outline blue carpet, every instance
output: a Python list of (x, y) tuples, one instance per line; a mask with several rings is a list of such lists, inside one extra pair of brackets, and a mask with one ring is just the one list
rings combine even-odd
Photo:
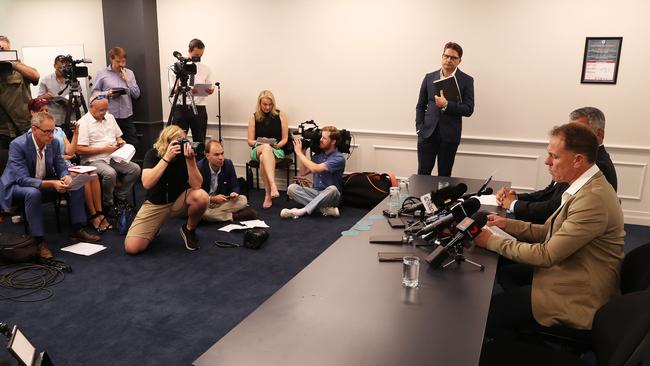
[[(270, 210), (261, 210), (262, 192), (252, 191), (251, 204), (271, 228), (269, 239), (260, 250), (218, 248), (212, 243), (217, 239), (241, 243), (243, 234), (216, 231), (223, 225), (203, 224), (198, 228), (202, 248), (194, 253), (185, 249), (179, 234), (183, 219), (171, 219), (146, 253), (134, 257), (124, 254), (121, 237), (113, 230), (104, 234), (101, 242), (108, 249), (87, 258), (58, 250), (72, 243), (65, 227), (62, 234), (48, 235), (47, 240), (57, 257), (71, 265), (74, 271), (66, 275), (63, 282), (53, 287), (54, 295), (45, 301), (26, 303), (0, 301), (0, 322), (18, 325), (38, 349), (48, 351), (55, 365), (188, 365), (217, 341), (306, 266), (363, 216), (367, 210), (343, 207), (339, 219), (316, 215), (295, 220), (279, 219), (279, 209), (294, 206), (283, 196), (275, 201)], [(23, 225), (4, 222), (0, 227), (2, 231), (24, 232)], [(51, 212), (46, 223), (48, 232), (56, 233), (56, 225)], [(11, 358), (4, 348), (0, 353), (0, 358)], [(8, 294), (7, 290), (0, 289), (0, 294)]]

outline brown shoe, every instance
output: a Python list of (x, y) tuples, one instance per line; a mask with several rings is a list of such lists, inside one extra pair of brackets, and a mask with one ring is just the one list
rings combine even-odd
[(87, 242), (94, 242), (99, 241), (101, 237), (97, 235), (92, 234), (85, 232), (82, 228), (71, 233), (70, 238), (76, 241)]
[(249, 208), (245, 208), (241, 210), (233, 213), (233, 221), (238, 221), (255, 220), (259, 217), (258, 216), (257, 212), (253, 209)]
[(45, 242), (40, 243), (37, 248), (38, 252), (38, 256), (45, 259), (50, 259), (54, 257), (53, 253), (52, 253)]

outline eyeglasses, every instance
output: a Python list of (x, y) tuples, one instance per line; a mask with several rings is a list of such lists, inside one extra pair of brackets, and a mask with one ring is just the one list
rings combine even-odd
[(51, 135), (54, 133), (54, 129), (46, 129), (48, 130), (43, 129), (38, 126), (35, 126), (37, 129), (46, 134)]
[(452, 61), (457, 61), (461, 58), (457, 56), (455, 56), (444, 54), (442, 55), (443, 59), (448, 59)]

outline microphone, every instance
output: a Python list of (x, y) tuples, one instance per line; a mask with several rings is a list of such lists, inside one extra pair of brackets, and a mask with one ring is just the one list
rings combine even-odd
[(468, 188), (466, 184), (462, 183), (454, 186), (449, 186), (442, 188), (435, 192), (432, 192), (431, 201), (439, 208), (445, 207), (457, 200), (466, 192)]
[(436, 248), (429, 254), (425, 260), (435, 268), (439, 267), (445, 259), (449, 258), (450, 254), (449, 251), (455, 247), (460, 242), (464, 239), (472, 240), (481, 233), (481, 229), (487, 222), (488, 213), (481, 211), (476, 213), (471, 217), (467, 217), (460, 222), (456, 227), (458, 229), (458, 233), (445, 245), (441, 245)]
[(92, 60), (89, 58), (83, 58), (79, 60), (80, 62), (85, 63), (92, 63)]
[(463, 202), (459, 202), (450, 208), (450, 213), (445, 216), (439, 218), (435, 221), (427, 225), (417, 232), (416, 235), (424, 237), (422, 239), (427, 239), (432, 233), (437, 235), (440, 228), (450, 225), (455, 221), (460, 222), (466, 218), (476, 213), (480, 209), (481, 205), (480, 201), (475, 198), (471, 198)]
[(173, 56), (181, 62), (185, 62), (184, 63), (192, 61), (193, 60), (183, 57), (181, 53), (177, 51), (174, 51), (173, 54)]
[(482, 190), (475, 192), (465, 194), (460, 198), (465, 199), (467, 199), (473, 196), (489, 195), (493, 194), (493, 190), (491, 187), (487, 187)]

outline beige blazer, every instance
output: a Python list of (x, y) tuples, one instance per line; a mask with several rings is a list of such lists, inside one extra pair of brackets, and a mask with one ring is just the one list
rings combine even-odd
[(516, 220), (508, 220), (505, 231), (514, 236), (517, 240), (494, 236), (488, 240), (488, 248), (514, 261), (529, 264), (535, 267), (532, 286), (532, 308), (534, 317), (538, 323), (545, 326), (562, 325), (580, 329), (591, 329), (594, 315), (599, 308), (620, 293), (619, 281), (625, 235), (623, 214), (617, 195), (602, 173), (598, 172), (574, 195), (569, 198), (542, 226)]

